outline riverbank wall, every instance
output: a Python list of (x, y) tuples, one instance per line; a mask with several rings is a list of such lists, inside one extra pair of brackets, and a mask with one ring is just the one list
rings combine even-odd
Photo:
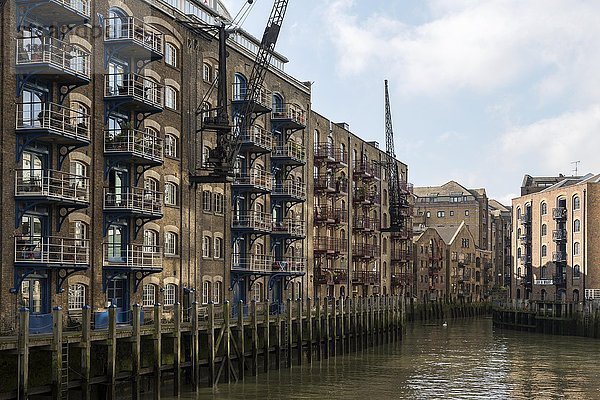
[(406, 319), (409, 321), (448, 320), (458, 318), (464, 318), (491, 315), (492, 309), (492, 303), (486, 302), (470, 302), (458, 300), (446, 300), (432, 301), (424, 303), (418, 303), (412, 298), (407, 300), (407, 314)]
[(149, 308), (134, 305), (127, 315), (119, 315), (117, 309), (110, 307), (105, 319), (100, 319), (87, 307), (83, 308), (80, 324), (75, 327), (65, 324), (63, 311), (58, 308), (53, 311), (52, 325), (48, 333), (30, 325), (29, 310), (21, 309), (18, 335), (0, 337), (0, 399), (44, 395), (50, 398), (104, 399), (161, 397), (162, 382), (169, 382), (169, 395), (179, 396), (184, 385), (194, 388), (238, 381), (264, 371), (298, 365), (400, 340), (406, 325), (406, 301), (400, 296), (379, 297), (289, 301), (285, 304), (255, 303), (192, 305), (186, 310), (178, 304), (168, 310), (159, 304)]
[(496, 327), (521, 331), (534, 332), (546, 334), (579, 336), (593, 338), (600, 338), (600, 305), (594, 303), (585, 305), (581, 303), (539, 301), (533, 302), (516, 300), (508, 303), (496, 304), (493, 308), (493, 322)]

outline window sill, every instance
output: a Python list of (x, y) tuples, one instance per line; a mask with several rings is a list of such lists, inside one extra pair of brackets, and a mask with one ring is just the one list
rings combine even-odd
[(174, 156), (167, 155), (163, 156), (168, 159), (180, 161), (180, 158), (178, 156)]
[(178, 254), (164, 254), (164, 257), (167, 258), (175, 259), (180, 258), (180, 255)]
[(165, 208), (166, 207), (177, 209), (179, 208), (179, 205), (173, 204), (165, 204)]

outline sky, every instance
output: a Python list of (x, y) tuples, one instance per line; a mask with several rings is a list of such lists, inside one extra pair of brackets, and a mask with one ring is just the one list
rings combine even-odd
[[(453, 179), (469, 188), (485, 187), (489, 196), (507, 204), (519, 194), (523, 175), (574, 175), (574, 161), (579, 161), (578, 174), (600, 172), (600, 0), (290, 0), (276, 50), (290, 59), (284, 70), (299, 80), (313, 82), (312, 108), (333, 121), (348, 123), (352, 132), (365, 139), (376, 140), (385, 148), (384, 111), (384, 80), (389, 79), (396, 155), (409, 165), (409, 180), (417, 186), (439, 185)], [(262, 35), (273, 0), (255, 0), (255, 5), (243, 27), (259, 39)], [(223, 0), (234, 16), (245, 0)]]

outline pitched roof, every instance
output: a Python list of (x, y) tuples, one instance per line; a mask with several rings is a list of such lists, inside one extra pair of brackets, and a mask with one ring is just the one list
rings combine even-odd
[(464, 194), (469, 195), (473, 194), (466, 188), (455, 181), (450, 181), (440, 186), (434, 186), (414, 187), (414, 195), (418, 197), (427, 197), (431, 194), (436, 194), (440, 196), (448, 196), (453, 194), (462, 195)]
[(454, 225), (444, 226), (439, 226), (433, 227), (438, 233), (444, 242), (449, 246), (454, 240), (459, 231), (462, 229), (465, 224), (463, 220), (459, 226)]
[(494, 199), (489, 199), (488, 202), (488, 206), (496, 210), (503, 212), (508, 212), (511, 210), (506, 206), (505, 206), (498, 201)]

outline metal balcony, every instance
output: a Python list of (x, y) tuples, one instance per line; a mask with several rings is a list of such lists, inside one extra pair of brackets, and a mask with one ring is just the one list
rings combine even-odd
[(253, 254), (243, 255), (234, 253), (232, 256), (232, 261), (231, 268), (234, 270), (255, 271), (258, 272), (269, 272), (273, 271), (273, 257), (269, 255), (263, 255)]
[(353, 197), (353, 203), (357, 204), (359, 203), (364, 206), (379, 205), (380, 203), (380, 198), (379, 194), (371, 191), (365, 190), (362, 188), (358, 188), (354, 190)]
[(45, 36), (40, 37), (30, 37), (17, 39), (16, 47), (17, 55), (16, 60), (17, 72), (24, 74), (34, 74), (37, 79), (62, 83), (68, 85), (83, 85), (90, 82), (90, 53), (79, 47), (62, 41), (53, 37)]
[(240, 138), (240, 143), (243, 149), (247, 151), (254, 152), (268, 152), (272, 151), (273, 143), (272, 133), (258, 126), (253, 126), (246, 131), (241, 133)]
[(393, 263), (402, 263), (407, 262), (411, 260), (412, 256), (411, 252), (408, 250), (392, 250), (390, 255), (392, 264)]
[(304, 165), (306, 162), (306, 154), (305, 147), (301, 144), (292, 141), (288, 141), (287, 143), (282, 145), (278, 144), (273, 150), (271, 157), (272, 160), (287, 165)]
[(558, 230), (553, 230), (553, 235), (552, 233), (553, 239), (553, 241), (558, 242), (563, 242), (567, 240), (567, 230), (565, 229), (560, 229)]
[(314, 187), (314, 191), (317, 193), (331, 194), (338, 195), (343, 195), (348, 193), (348, 180), (341, 177), (341, 176), (336, 178), (332, 175), (316, 175), (313, 177)]
[(315, 223), (340, 224), (347, 223), (348, 219), (347, 215), (348, 211), (345, 209), (338, 208), (334, 208), (330, 206), (315, 206), (314, 209), (313, 215)]
[(163, 193), (143, 188), (133, 187), (124, 187), (120, 188), (104, 188), (104, 212), (129, 214), (135, 216), (145, 217), (157, 219), (162, 217), (163, 213)]
[(258, 89), (251, 100), (249, 97), (248, 88), (246, 83), (234, 83), (232, 88), (233, 92), (232, 99), (232, 105), (241, 109), (244, 107), (248, 106), (252, 107), (253, 112), (257, 114), (264, 114), (272, 111), (271, 105), (272, 93), (263, 87)]
[(375, 258), (379, 258), (380, 252), (380, 248), (378, 245), (366, 244), (353, 244), (352, 249), (352, 257), (355, 258), (370, 259)]
[(353, 176), (355, 180), (361, 179), (368, 181), (374, 179), (380, 179), (381, 171), (381, 167), (371, 162), (372, 163), (362, 161), (363, 162), (356, 162), (354, 165)]
[(526, 244), (531, 243), (531, 237), (528, 235), (521, 235), (519, 238), (520, 242), (525, 245)]
[(315, 162), (324, 162), (331, 166), (347, 166), (348, 162), (348, 152), (344, 151), (341, 149), (336, 149), (333, 144), (326, 142), (315, 144), (314, 149), (314, 156)]
[(17, 0), (17, 5), (26, 8), (28, 17), (45, 26), (64, 25), (80, 25), (88, 22), (90, 15), (90, 2), (86, 0)]
[(103, 263), (104, 267), (113, 268), (137, 270), (160, 271), (163, 267), (162, 249), (158, 246), (138, 244), (103, 243)]
[(302, 201), (306, 201), (306, 184), (292, 180), (286, 180), (282, 183), (275, 184), (272, 190), (271, 194), (271, 198), (285, 199), (289, 200)]
[(159, 165), (163, 164), (163, 140), (159, 136), (147, 131), (132, 129), (110, 129), (105, 131), (104, 138), (104, 155), (125, 158), (129, 162), (140, 165)]
[(118, 46), (119, 53), (141, 60), (157, 60), (163, 58), (163, 35), (160, 31), (145, 23), (140, 19), (133, 17), (111, 17), (105, 19), (105, 41), (107, 45), (113, 45)]
[(375, 219), (367, 217), (359, 216), (355, 216), (353, 220), (353, 230), (366, 232), (370, 232), (375, 231), (380, 229), (380, 223), (379, 219)]
[(532, 283), (535, 285), (552, 285), (554, 284), (554, 280), (552, 279), (537, 279)]
[(306, 221), (289, 218), (286, 218), (281, 221), (274, 221), (272, 227), (272, 235), (284, 236), (292, 238), (306, 238)]
[(391, 280), (391, 284), (393, 287), (404, 286), (412, 284), (413, 280), (414, 280), (412, 274), (408, 273), (392, 273)]
[(232, 229), (249, 233), (257, 232), (258, 233), (271, 233), (273, 226), (272, 215), (268, 213), (264, 213), (253, 211), (246, 211), (248, 212), (234, 213), (232, 220)]
[(84, 176), (67, 173), (61, 171), (40, 169), (17, 169), (15, 172), (15, 196), (18, 198), (23, 198), (51, 203), (67, 204), (72, 205), (88, 205), (90, 200), (89, 197), (89, 178)]
[(553, 262), (566, 262), (567, 260), (567, 256), (566, 252), (558, 251), (556, 252), (554, 252), (552, 258)]
[(233, 186), (235, 190), (266, 192), (271, 192), (273, 185), (273, 181), (272, 174), (263, 170), (251, 168), (247, 174), (240, 174), (235, 176)]
[(272, 110), (271, 119), (272, 124), (276, 129), (293, 130), (291, 131), (300, 130), (306, 128), (305, 111), (299, 107), (293, 104), (282, 104)]
[(303, 257), (284, 257), (280, 260), (274, 260), (272, 268), (274, 272), (280, 272), (303, 273), (306, 271), (307, 259)]
[(119, 107), (126, 108), (139, 112), (155, 113), (163, 111), (164, 105), (164, 86), (151, 79), (134, 73), (128, 74), (105, 74), (105, 100), (118, 102)]
[(31, 102), (27, 103), (17, 103), (16, 124), (16, 132), (19, 134), (29, 134), (34, 136), (37, 141), (48, 143), (58, 143), (68, 145), (85, 145), (90, 143), (90, 116), (76, 110), (53, 103)]
[(45, 267), (49, 268), (54, 267), (74, 267), (80, 269), (88, 268), (90, 264), (90, 251), (89, 240), (61, 237), (49, 237), (27, 236), (20, 235), (14, 237), (15, 254), (15, 266)]
[(553, 219), (556, 220), (566, 220), (567, 218), (567, 209), (564, 207), (556, 207), (558, 208), (553, 208)]
[(313, 249), (315, 253), (325, 253), (329, 255), (336, 255), (342, 253), (347, 253), (348, 243), (346, 239), (341, 239), (323, 236), (314, 236), (313, 239)]
[(531, 216), (529, 213), (525, 212), (520, 216), (519, 220), (523, 225), (527, 225), (531, 224)]
[(379, 272), (375, 271), (352, 271), (352, 282), (358, 284), (365, 284), (372, 285), (379, 284), (380, 280), (380, 276)]

